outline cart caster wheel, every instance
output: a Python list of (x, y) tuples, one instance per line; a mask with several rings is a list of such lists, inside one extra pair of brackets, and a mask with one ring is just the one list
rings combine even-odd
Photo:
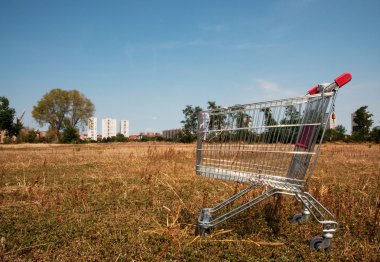
[(201, 234), (201, 230), (200, 226), (197, 225), (195, 229), (195, 236), (200, 236)]
[(212, 233), (211, 228), (206, 228), (208, 229), (204, 229), (204, 236), (206, 236), (211, 235), (211, 231)]
[(295, 223), (302, 223), (307, 221), (308, 217), (309, 216), (306, 216), (301, 213), (294, 215), (292, 219), (292, 222)]
[(331, 249), (331, 247), (330, 242), (326, 240), (326, 239), (321, 236), (316, 236), (312, 238), (310, 242), (310, 249), (314, 251), (315, 250), (323, 250), (326, 252), (324, 253), (329, 253)]

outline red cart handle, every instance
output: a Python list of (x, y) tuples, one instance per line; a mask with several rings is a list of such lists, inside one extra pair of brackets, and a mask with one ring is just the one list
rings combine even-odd
[(352, 77), (353, 76), (349, 73), (348, 72), (344, 73), (335, 79), (335, 83), (340, 87), (344, 86), (344, 85), (350, 81), (351, 81)]
[[(337, 86), (340, 88), (346, 84), (352, 79), (352, 75), (350, 73), (346, 72), (336, 78), (333, 83), (332, 83), (326, 87), (326, 91), (331, 91)], [(322, 88), (319, 84), (308, 91), (308, 95), (309, 93), (311, 95), (316, 94), (323, 90), (323, 86)]]

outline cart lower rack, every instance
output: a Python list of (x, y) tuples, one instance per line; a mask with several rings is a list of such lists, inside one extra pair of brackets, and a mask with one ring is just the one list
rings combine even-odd
[[(319, 85), (308, 91), (307, 95), (299, 97), (226, 107), (200, 112), (198, 118), (197, 151), (196, 174), (202, 176), (245, 183), (249, 186), (221, 203), (211, 208), (202, 208), (197, 223), (197, 234), (209, 234), (211, 228), (272, 196), (280, 194), (294, 196), (302, 203), (303, 211), (292, 218), (294, 222), (306, 221), (311, 215), (324, 226), (322, 235), (314, 237), (310, 242), (310, 249), (322, 249), (328, 252), (330, 248), (330, 243), (338, 224), (331, 213), (315, 198), (309, 193), (305, 191), (305, 187), (312, 175), (324, 133), (334, 111), (335, 101), (339, 88), (351, 81), (351, 74), (345, 72), (330, 84)], [(258, 187), (264, 187), (264, 193), (230, 210), (223, 212), (223, 209)], [(217, 210), (219, 215), (215, 217)]]

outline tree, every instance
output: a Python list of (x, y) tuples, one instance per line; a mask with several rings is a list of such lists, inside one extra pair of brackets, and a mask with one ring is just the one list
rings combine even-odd
[(208, 101), (208, 104), (207, 109), (212, 111), (210, 115), (209, 124), (208, 128), (213, 131), (212, 133), (208, 135), (207, 139), (211, 141), (218, 141), (220, 142), (225, 140), (227, 135), (227, 132), (222, 130), (227, 127), (225, 126), (227, 125), (226, 120), (227, 120), (226, 109), (221, 107), (221, 106), (216, 105), (216, 101)]
[(367, 134), (368, 134), (373, 123), (372, 116), (374, 115), (367, 111), (368, 106), (363, 106), (356, 110), (355, 112), (354, 123), (357, 125), (353, 127), (353, 132), (361, 131)]
[(38, 132), (34, 130), (29, 130), (26, 134), (25, 141), (31, 143), (37, 142), (36, 141), (36, 140)]
[(234, 128), (238, 128), (234, 131), (232, 131), (232, 136), (231, 134), (230, 138), (236, 141), (244, 141), (249, 142), (253, 136), (249, 136), (253, 133), (249, 130), (249, 125), (250, 127), (252, 121), (252, 117), (246, 113), (246, 108), (243, 106), (239, 105), (235, 105), (230, 108), (231, 112), (232, 126), (230, 127)]
[(5, 97), (0, 97), (0, 130), (3, 130), (7, 132), (5, 133), (9, 133), (10, 130), (12, 130), (12, 127), (14, 119), (15, 111), (14, 109), (9, 107), (9, 100)]
[(181, 121), (183, 125), (184, 130), (186, 130), (186, 136), (191, 136), (190, 140), (195, 140), (198, 127), (198, 113), (203, 110), (199, 106), (193, 107), (191, 105), (187, 105), (185, 109), (182, 110), (183, 114), (184, 114), (185, 120)]
[(339, 125), (334, 129), (327, 129), (324, 136), (323, 141), (331, 141), (329, 142), (337, 141), (341, 141), (345, 140), (345, 135), (346, 129), (343, 125)]
[(33, 107), (32, 115), (35, 120), (42, 126), (49, 123), (50, 127), (49, 129), (54, 130), (57, 140), (60, 140), (60, 132), (64, 127), (64, 121), (69, 111), (69, 105), (70, 107), (68, 92), (64, 90), (58, 89), (54, 89), (47, 93), (46, 93), (36, 106)]
[[(56, 140), (60, 141), (60, 133), (66, 126), (70, 129), (71, 127), (76, 128), (81, 123), (85, 123), (89, 117), (93, 115), (95, 108), (91, 101), (78, 91), (74, 90), (69, 91), (58, 89), (54, 89), (44, 95), (42, 99), (33, 107), (32, 116), (42, 127), (45, 123), (50, 125), (49, 129), (54, 130), (56, 138)], [(67, 126), (68, 121), (72, 127)]]
[(345, 138), (346, 128), (342, 125), (337, 125), (335, 129), (334, 129), (336, 133), (336, 140), (343, 141)]
[(184, 130), (186, 129), (182, 130), (178, 133), (176, 135), (174, 140), (177, 141), (184, 143), (189, 143), (193, 142), (196, 138), (193, 133), (192, 133), (188, 130)]
[(121, 133), (117, 133), (115, 139), (116, 142), (127, 142), (130, 140), (126, 137)]
[(353, 129), (352, 138), (357, 141), (363, 141), (368, 140), (370, 139), (369, 135), (370, 131), (370, 127), (371, 127), (373, 123), (372, 116), (374, 115), (367, 111), (368, 106), (363, 106), (361, 107), (355, 111), (355, 115), (353, 120), (356, 125), (353, 126)]
[(380, 127), (378, 126), (377, 126), (373, 128), (370, 134), (371, 138), (372, 141), (376, 143), (380, 143)]
[(78, 91), (76, 90), (67, 91), (69, 92), (70, 107), (69, 114), (69, 118), (73, 127), (76, 127), (80, 122), (85, 123), (93, 114), (95, 110), (95, 106), (94, 105), (91, 101)]
[(264, 108), (263, 107), (262, 112), (264, 112), (264, 118), (265, 118), (264, 122), (265, 126), (272, 126), (277, 125), (277, 123), (273, 117), (273, 116), (272, 112), (270, 108)]
[(79, 132), (75, 127), (70, 124), (72, 123), (67, 123), (63, 131), (62, 138), (62, 142), (65, 143), (77, 143), (79, 140), (80, 139)]
[(18, 136), (18, 135), (23, 127), (21, 123), (22, 122), (18, 122), (14, 123), (15, 113), (15, 109), (9, 107), (9, 100), (5, 97), (0, 97), (0, 130), (4, 130), (5, 131), (7, 136), (14, 136), (12, 135)]
[(264, 131), (262, 135), (265, 142), (270, 143), (272, 143), (276, 141), (276, 127), (272, 127), (277, 125), (277, 123), (273, 116), (272, 112), (270, 108), (264, 108), (261, 110), (264, 114), (264, 125), (266, 126), (266, 130)]
[[(280, 121), (281, 125), (291, 125), (280, 129), (281, 131), (282, 137), (281, 135), (281, 140), (283, 143), (287, 143), (291, 142), (295, 143), (299, 129), (299, 126), (296, 125), (301, 123), (301, 115), (294, 105), (290, 105), (285, 108), (285, 113), (284, 117), (285, 118)], [(274, 122), (274, 118), (273, 120), (269, 120), (271, 121)]]

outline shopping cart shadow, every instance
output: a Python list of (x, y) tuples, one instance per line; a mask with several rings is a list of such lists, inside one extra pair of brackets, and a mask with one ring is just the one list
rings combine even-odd
[[(319, 85), (310, 90), (306, 96), (235, 106), (200, 112), (198, 118), (198, 134), (196, 171), (197, 175), (218, 179), (234, 181), (249, 184), (246, 188), (238, 192), (229, 198), (211, 208), (202, 208), (197, 221), (196, 234), (206, 236), (210, 234), (213, 227), (270, 198), (283, 195), (295, 197), (302, 205), (302, 212), (294, 216), (292, 222), (301, 223), (313, 217), (323, 226), (322, 234), (312, 238), (309, 245), (312, 250), (322, 250), (329, 252), (331, 248), (331, 241), (338, 225), (331, 212), (306, 190), (315, 165), (325, 130), (335, 107), (335, 101), (339, 88), (351, 80), (351, 74), (345, 73), (337, 78), (333, 83)], [(231, 209), (231, 205), (250, 195), (251, 191), (262, 189), (262, 194), (254, 196)], [(274, 233), (279, 232), (278, 219), (273, 217), (267, 221)], [(268, 208), (266, 212), (274, 212)]]

